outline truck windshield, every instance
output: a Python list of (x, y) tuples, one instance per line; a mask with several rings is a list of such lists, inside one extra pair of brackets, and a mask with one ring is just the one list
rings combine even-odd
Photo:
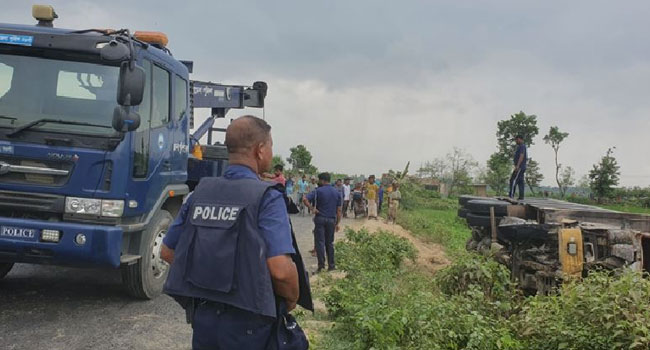
[(53, 119), (74, 122), (83, 122), (82, 125), (55, 123), (43, 123), (30, 128), (34, 130), (48, 130), (60, 132), (107, 135), (116, 133), (111, 127), (113, 111), (117, 104), (116, 100), (119, 68), (90, 63), (57, 60), (35, 57), (0, 54), (0, 128), (13, 128), (42, 119)]

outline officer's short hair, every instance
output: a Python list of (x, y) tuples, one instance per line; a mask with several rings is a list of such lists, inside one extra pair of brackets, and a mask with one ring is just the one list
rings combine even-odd
[(263, 120), (251, 115), (244, 115), (237, 119), (238, 121), (243, 119), (246, 123), (246, 127), (239, 126), (235, 128), (231, 125), (227, 128), (225, 142), (229, 153), (238, 153), (250, 149), (254, 146), (267, 141), (269, 138), (271, 126)]
[(329, 182), (330, 182), (331, 178), (330, 174), (327, 172), (323, 172), (318, 175), (318, 179), (322, 181)]

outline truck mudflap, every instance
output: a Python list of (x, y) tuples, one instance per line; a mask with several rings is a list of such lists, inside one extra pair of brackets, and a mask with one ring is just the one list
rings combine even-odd
[[(80, 224), (65, 222), (54, 222), (24, 219), (6, 218), (0, 218), (0, 262), (17, 262), (74, 266), (102, 266), (119, 267), (123, 231), (120, 227)], [(55, 241), (58, 234), (59, 242)]]

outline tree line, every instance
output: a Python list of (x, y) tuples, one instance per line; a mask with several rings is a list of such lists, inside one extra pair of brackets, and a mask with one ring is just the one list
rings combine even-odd
[[(536, 115), (528, 115), (521, 111), (497, 123), (496, 140), (497, 149), (488, 159), (484, 168), (468, 153), (462, 149), (455, 147), (444, 157), (439, 157), (424, 163), (417, 172), (418, 176), (436, 179), (445, 184), (450, 194), (459, 194), (471, 192), (471, 186), (474, 180), (487, 184), (497, 195), (506, 195), (509, 179), (513, 166), (513, 141), (515, 136), (520, 135), (524, 138), (524, 142), (530, 149), (534, 144), (534, 139), (539, 133)], [(589, 172), (585, 180), (594, 196), (599, 202), (612, 196), (615, 192), (615, 187), (619, 184), (620, 168), (613, 154), (615, 147), (610, 147), (605, 154), (593, 167)], [(574, 168), (561, 162), (560, 151), (562, 144), (569, 137), (569, 133), (560, 130), (558, 126), (551, 126), (547, 134), (543, 136), (544, 143), (551, 147), (554, 153), (554, 159), (555, 181), (557, 185), (560, 197), (565, 198), (568, 188), (576, 184)], [(538, 162), (532, 158), (528, 158), (525, 179), (531, 193), (535, 196), (544, 178), (540, 170)]]

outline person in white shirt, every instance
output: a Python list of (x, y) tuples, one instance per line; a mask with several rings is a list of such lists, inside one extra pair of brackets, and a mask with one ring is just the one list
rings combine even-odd
[(351, 190), (350, 185), (350, 181), (349, 177), (344, 179), (343, 190), (343, 195), (344, 193), (343, 200), (343, 217), (347, 217), (347, 214), (350, 201), (350, 196)]

